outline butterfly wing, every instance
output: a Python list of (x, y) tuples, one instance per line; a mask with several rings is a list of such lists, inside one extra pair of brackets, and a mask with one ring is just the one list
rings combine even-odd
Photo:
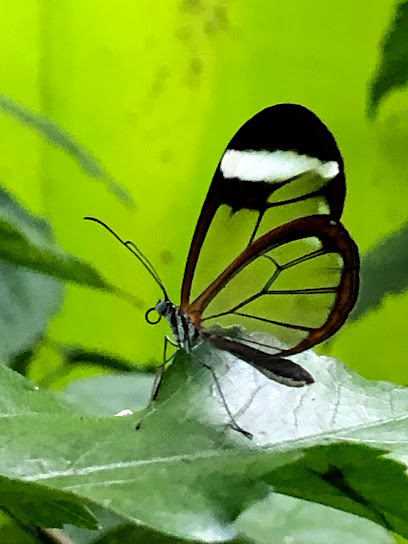
[[(190, 318), (200, 330), (201, 336), (205, 338), (215, 347), (229, 352), (250, 364), (269, 378), (292, 387), (299, 387), (314, 382), (312, 376), (298, 364), (285, 358), (310, 348), (332, 336), (343, 324), (357, 299), (359, 280), (359, 256), (357, 246), (343, 226), (326, 216), (316, 215), (295, 220), (271, 231), (255, 241), (227, 267), (224, 272), (186, 309)], [(202, 328), (213, 320), (224, 326), (240, 324), (246, 327), (273, 333), (277, 341), (276, 345), (261, 343), (247, 336), (239, 340), (228, 337), (228, 328), (222, 335), (214, 330)], [(232, 290), (236, 302), (230, 304)]]
[(185, 312), (191, 298), (197, 295), (251, 243), (274, 228), (296, 218), (321, 213), (338, 221), (343, 210), (345, 191), (345, 181), (343, 161), (333, 135), (314, 113), (302, 106), (294, 104), (279, 104), (262, 110), (241, 127), (229, 144), (218, 165), (200, 215), (189, 252), (182, 286), (181, 307)]
[(216, 348), (226, 351), (247, 362), (270, 379), (282, 384), (293, 387), (300, 387), (314, 383), (313, 377), (303, 367), (292, 361), (275, 355), (271, 355), (242, 342), (225, 337), (212, 331), (204, 330), (201, 335)]
[(267, 233), (248, 246), (207, 288), (187, 309), (190, 318), (199, 329), (214, 322), (226, 326), (240, 324), (249, 330), (253, 329), (272, 333), (280, 343), (273, 347), (249, 340), (245, 342), (262, 349), (275, 356), (287, 356), (301, 352), (329, 338), (342, 326), (357, 299), (359, 280), (359, 256), (357, 246), (341, 223), (335, 221), (324, 215), (317, 215), (294, 220)]

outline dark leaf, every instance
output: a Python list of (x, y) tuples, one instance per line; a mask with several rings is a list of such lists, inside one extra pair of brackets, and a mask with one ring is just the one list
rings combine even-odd
[(392, 90), (404, 87), (408, 84), (408, 2), (404, 1), (397, 6), (395, 16), (384, 37), (381, 44), (381, 59), (376, 73), (370, 82), (368, 101), (368, 112), (371, 117), (375, 116), (377, 112), (379, 104)]
[(12, 369), (18, 372), (23, 375), (27, 375), (27, 370), (30, 364), (33, 360), (36, 352), (35, 348), (35, 344), (31, 344), (26, 350), (20, 351), (15, 355), (11, 357), (8, 366)]
[(46, 221), (31, 214), (18, 203), (4, 188), (0, 187), (0, 260), (60, 279), (92, 287), (114, 291), (115, 289), (108, 284), (91, 266), (76, 257), (69, 254), (58, 247), (54, 240), (50, 225)]
[(361, 284), (358, 301), (355, 308), (352, 312), (349, 319), (352, 321), (359, 319), (362, 315), (369, 311), (377, 308), (382, 302), (386, 296), (405, 292), (408, 287), (408, 223), (398, 231), (383, 239), (363, 256), (361, 268)]
[(129, 372), (154, 372), (154, 366), (137, 365), (123, 358), (96, 350), (87, 349), (80, 346), (70, 345), (63, 345), (59, 344), (57, 349), (61, 350), (65, 363), (71, 365), (84, 364), (124, 373)]

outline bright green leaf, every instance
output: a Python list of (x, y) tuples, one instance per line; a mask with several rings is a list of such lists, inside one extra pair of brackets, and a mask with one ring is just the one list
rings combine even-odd
[(13, 520), (7, 515), (0, 510), (0, 542), (4, 542), (8, 544), (40, 544), (38, 538), (25, 528), (20, 525), (17, 521)]

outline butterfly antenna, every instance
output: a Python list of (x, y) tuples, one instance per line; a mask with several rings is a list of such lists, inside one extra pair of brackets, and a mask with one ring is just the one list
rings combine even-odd
[(164, 295), (165, 300), (169, 300), (168, 294), (160, 277), (156, 270), (151, 262), (133, 242), (124, 240), (112, 229), (108, 225), (102, 221), (94, 217), (87, 216), (83, 219), (98, 223), (111, 233), (114, 237), (132, 253), (140, 262), (143, 266), (153, 278), (158, 285), (161, 289)]

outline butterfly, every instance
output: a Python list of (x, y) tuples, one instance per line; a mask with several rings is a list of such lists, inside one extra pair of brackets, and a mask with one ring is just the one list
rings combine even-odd
[[(313, 112), (302, 105), (283, 103), (262, 110), (245, 123), (232, 138), (218, 164), (196, 225), (186, 263), (179, 306), (172, 302), (158, 273), (148, 258), (133, 243), (122, 239), (102, 221), (91, 217), (86, 218), (102, 224), (137, 257), (162, 290), (163, 298), (145, 314), (150, 324), (158, 323), (161, 317), (167, 318), (178, 346), (190, 354), (201, 338), (217, 349), (223, 350), (248, 363), (270, 379), (290, 387), (300, 387), (314, 383), (314, 379), (306, 369), (289, 358), (326, 340), (339, 330), (356, 302), (359, 285), (359, 254), (356, 244), (340, 221), (345, 199), (345, 176), (343, 159), (332, 133)], [(229, 325), (239, 325), (246, 329), (272, 333), (276, 340), (274, 345), (244, 334), (238, 338), (229, 333)], [(211, 328), (212, 322), (221, 325), (223, 330)], [(235, 428), (247, 434), (233, 420)], [(157, 319), (152, 318), (152, 312), (156, 312)]]

